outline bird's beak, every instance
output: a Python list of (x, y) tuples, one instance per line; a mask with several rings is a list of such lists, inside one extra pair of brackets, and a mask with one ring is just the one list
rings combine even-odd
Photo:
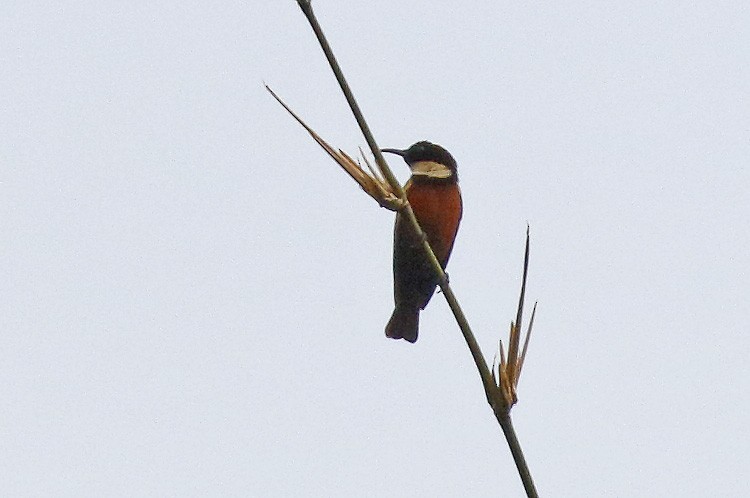
[(381, 149), (381, 152), (395, 154), (404, 157), (406, 154), (406, 150), (402, 150), (389, 148), (384, 148), (386, 149)]

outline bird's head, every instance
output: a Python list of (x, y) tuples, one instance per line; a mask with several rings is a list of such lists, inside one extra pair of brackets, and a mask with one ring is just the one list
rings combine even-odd
[(407, 164), (410, 168), (413, 176), (420, 177), (424, 177), (437, 180), (442, 179), (449, 179), (453, 181), (457, 181), (457, 164), (454, 158), (447, 150), (440, 146), (427, 141), (420, 141), (403, 150), (388, 148), (380, 150), (383, 152), (395, 154), (402, 156)]

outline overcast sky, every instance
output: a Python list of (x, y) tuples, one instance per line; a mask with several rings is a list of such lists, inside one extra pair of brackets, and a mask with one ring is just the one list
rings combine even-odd
[[(523, 496), (523, 489), (460, 332), (440, 294), (423, 313), (418, 343), (386, 340), (383, 330), (392, 309), (392, 213), (376, 207), (262, 88), (266, 81), (329, 142), (353, 154), (364, 143), (305, 19), (293, 1), (203, 2), (9, 1), (0, 17), (0, 409), (0, 481), (7, 496)], [(458, 159), (465, 214), (448, 270), (453, 287), (489, 361), (515, 313), (526, 223), (533, 236), (528, 299), (539, 300), (539, 314), (512, 418), (540, 495), (560, 497), (742, 496), (750, 492), (750, 371), (750, 229), (750, 8), (746, 2), (353, 2), (317, 0), (313, 5), (381, 147), (404, 147), (424, 138), (443, 145)], [(409, 172), (399, 158), (389, 159), (401, 181)]]

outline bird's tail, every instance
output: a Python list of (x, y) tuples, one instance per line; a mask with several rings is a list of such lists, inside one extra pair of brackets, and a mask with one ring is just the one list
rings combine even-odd
[(419, 317), (420, 309), (417, 307), (411, 307), (397, 306), (394, 310), (392, 315), (385, 329), (386, 336), (395, 339), (403, 339), (412, 343), (416, 342), (418, 334)]

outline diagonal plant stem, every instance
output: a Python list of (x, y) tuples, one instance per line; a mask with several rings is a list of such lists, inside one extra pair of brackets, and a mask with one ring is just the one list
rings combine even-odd
[(443, 294), (451, 309), (465, 339), (480, 375), (488, 402), (492, 408), (507, 440), (528, 497), (538, 496), (510, 418), (510, 407), (495, 382), (468, 322), (448, 282), (447, 277), (435, 255), (408, 202), (404, 190), (386, 163), (338, 63), (317, 19), (314, 14), (310, 0), (296, 0), (312, 28), (370, 149), (374, 156), (377, 164), (388, 182), (404, 203), (402, 213), (406, 215), (412, 228), (422, 242), (424, 252), (438, 278)]
[(338, 63), (312, 10), (311, 2), (307, 0), (296, 0), (308, 20), (320, 44), (353, 113), (358, 124), (385, 178), (405, 203), (403, 210), (410, 222), (414, 231), (422, 242), (426, 255), (439, 279), (439, 284), (448, 303), (455, 316), (473, 356), (488, 395), (488, 401), (492, 398), (491, 393), (494, 393), (495, 387), (490, 371), (467, 321), (448, 282), (446, 275), (434, 254), (406, 198), (403, 188), (395, 177), (385, 161), (379, 148), (366, 122)]
[(519, 442), (509, 413), (499, 414), (496, 410), (495, 414), (499, 424), (506, 438), (519, 474), (528, 497), (530, 498), (538, 496), (535, 486)]

